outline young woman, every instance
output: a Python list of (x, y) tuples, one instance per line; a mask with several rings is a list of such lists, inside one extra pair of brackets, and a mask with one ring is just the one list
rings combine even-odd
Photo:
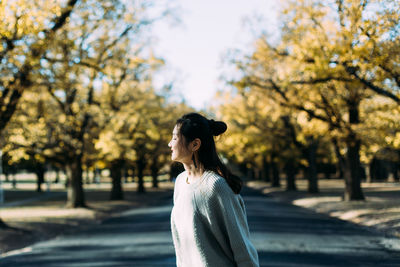
[(174, 205), (171, 215), (171, 227), (178, 267), (198, 267), (259, 266), (257, 252), (249, 239), (249, 232), (244, 204), (239, 192), (242, 186), (241, 180), (230, 172), (221, 161), (217, 155), (214, 138), (226, 131), (227, 127), (225, 123), (220, 121), (209, 120), (197, 113), (190, 113), (177, 120), (169, 146), (172, 151), (172, 160), (184, 164), (185, 171), (178, 175), (175, 183), (174, 198)]

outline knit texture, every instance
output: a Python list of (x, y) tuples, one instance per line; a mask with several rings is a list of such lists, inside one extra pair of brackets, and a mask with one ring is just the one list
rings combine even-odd
[(171, 215), (171, 228), (175, 248), (178, 267), (226, 267), (230, 266), (249, 267), (259, 266), (257, 252), (249, 239), (249, 232), (244, 204), (243, 200), (239, 194), (234, 194), (224, 178), (211, 171), (206, 171), (199, 180), (190, 184), (186, 184), (187, 173), (183, 172), (177, 177), (174, 192), (174, 206)]

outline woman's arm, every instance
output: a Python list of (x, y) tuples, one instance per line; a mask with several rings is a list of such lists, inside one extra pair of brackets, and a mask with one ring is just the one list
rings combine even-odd
[(223, 178), (217, 180), (209, 189), (207, 194), (203, 195), (203, 198), (198, 200), (203, 203), (203, 212), (208, 223), (209, 223), (211, 232), (216, 236), (223, 236), (223, 238), (219, 238), (222, 247), (228, 245), (232, 251), (235, 263), (240, 267), (258, 267), (259, 264), (257, 252), (250, 240), (250, 236), (244, 204), (240, 195), (235, 195)]

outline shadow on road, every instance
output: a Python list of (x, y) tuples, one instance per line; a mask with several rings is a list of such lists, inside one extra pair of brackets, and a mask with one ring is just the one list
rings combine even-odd
[[(353, 224), (312, 212), (306, 209), (279, 202), (256, 191), (245, 187), (243, 193), (247, 209), (250, 230), (253, 242), (259, 253), (261, 266), (387, 266), (400, 266), (400, 259), (396, 251), (391, 249), (384, 245), (388, 238), (359, 227)], [(170, 213), (172, 206), (172, 199), (168, 198), (157, 205), (127, 211), (87, 230), (60, 238), (37, 244), (32, 247), (32, 251), (18, 254), (4, 258), (0, 262), (0, 266), (103, 266), (175, 266), (175, 258), (170, 229)]]

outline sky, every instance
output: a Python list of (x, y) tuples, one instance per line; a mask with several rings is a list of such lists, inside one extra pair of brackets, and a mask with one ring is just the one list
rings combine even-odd
[(210, 102), (218, 89), (223, 89), (224, 85), (220, 78), (226, 67), (226, 55), (230, 49), (240, 49), (245, 51), (251, 49), (258, 31), (254, 25), (255, 18), (262, 18), (262, 27), (272, 27), (276, 24), (277, 0), (175, 0), (178, 7), (178, 15), (181, 23), (173, 24), (164, 22), (154, 25), (154, 34), (156, 38), (155, 53), (166, 60), (166, 66), (156, 79), (156, 86), (170, 81), (174, 81), (173, 93), (184, 98), (187, 104), (197, 109), (204, 109)]

